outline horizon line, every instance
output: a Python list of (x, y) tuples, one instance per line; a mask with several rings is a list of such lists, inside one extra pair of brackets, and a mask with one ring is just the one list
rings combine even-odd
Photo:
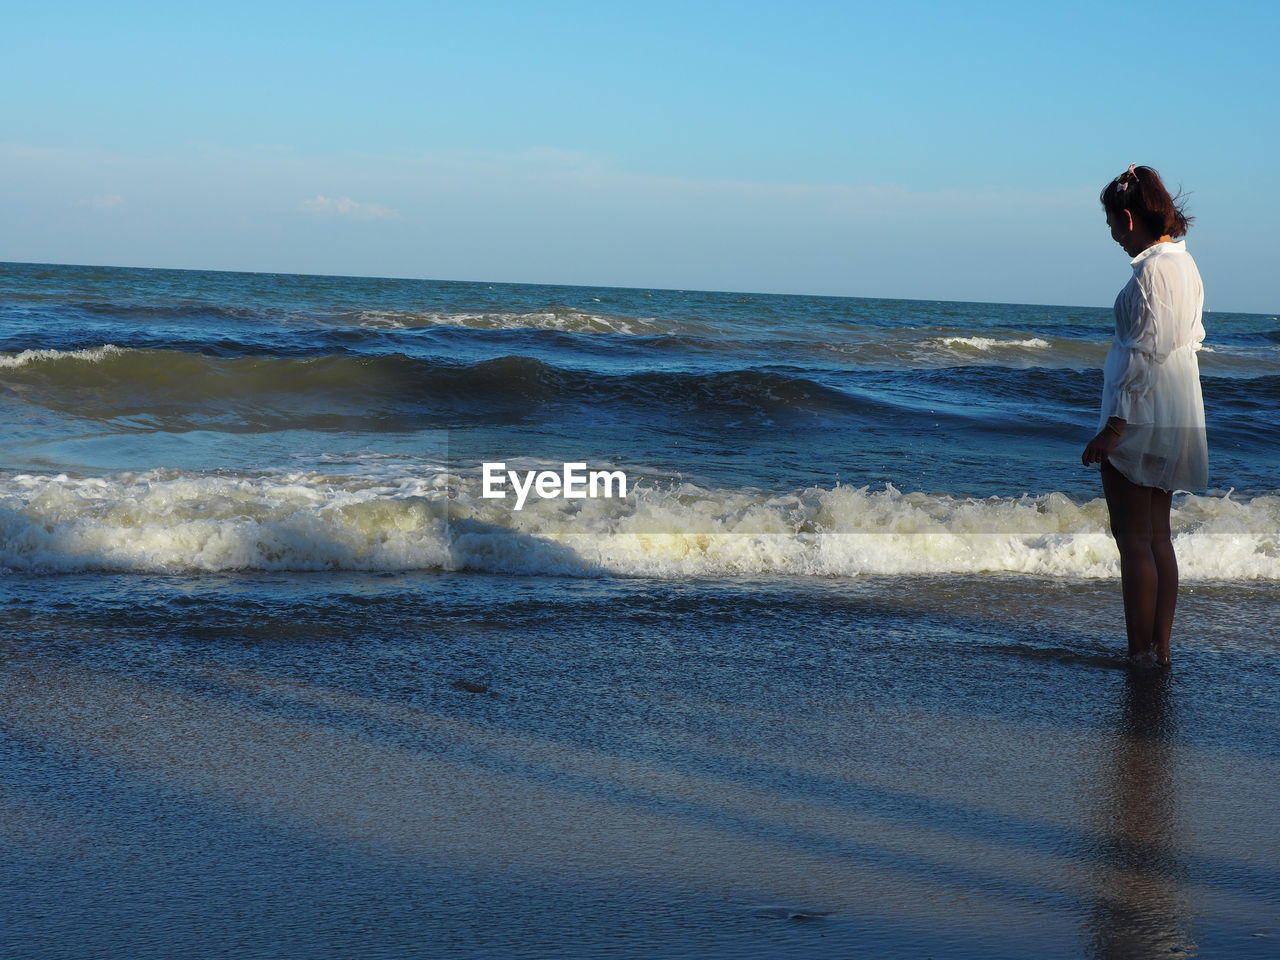
[[(125, 265), (9, 260), (2, 260), (0, 264), (58, 267), (81, 267), (86, 268), (240, 274), (268, 276), (319, 277), (338, 279), (379, 280), (437, 283), (517, 285), (606, 290), (651, 291), (780, 297), (894, 301), (912, 303), (948, 303), (1003, 306), (1054, 307), (1073, 309), (1106, 310), (1111, 308), (1104, 305), (1035, 303), (1020, 301), (974, 300), (878, 296), (843, 294), (803, 293), (652, 286), (625, 286), (609, 284), (557, 283), (542, 281), (494, 280), (468, 280), (426, 277), (398, 277), (370, 274), (335, 274), (283, 271)], [(1221, 313), (1271, 317), (1269, 312), (1253, 313), (1242, 311), (1225, 310)], [(1209, 307), (1205, 313), (1214, 312)]]

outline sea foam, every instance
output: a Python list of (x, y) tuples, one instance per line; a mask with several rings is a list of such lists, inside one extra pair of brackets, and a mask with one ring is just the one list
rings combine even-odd
[(49, 349), (26, 350), (16, 353), (0, 353), (0, 368), (14, 369), (43, 361), (60, 361), (75, 360), (93, 362), (101, 361), (107, 357), (125, 353), (126, 349), (109, 343), (97, 347), (68, 351)]
[(976, 336), (953, 336), (938, 339), (932, 342), (948, 347), (961, 347), (970, 348), (985, 352), (996, 348), (1009, 347), (1029, 349), (1042, 349), (1047, 348), (1051, 345), (1046, 339), (1036, 337), (1021, 339), (1004, 339)]
[(372, 329), (399, 330), (447, 326), (486, 330), (544, 330), (570, 333), (617, 334), (634, 336), (670, 333), (676, 326), (653, 317), (632, 317), (590, 313), (569, 308), (551, 308), (544, 310), (524, 312), (500, 311), (463, 313), (435, 312), (414, 312), (398, 310), (364, 310), (349, 316), (360, 326)]
[[(185, 573), (244, 570), (470, 570), (513, 573), (660, 577), (1022, 574), (1040, 577), (1107, 578), (1119, 573), (1103, 500), (1077, 502), (1059, 492), (1038, 496), (976, 498), (851, 486), (811, 487), (785, 493), (642, 481), (627, 500), (533, 501), (516, 513), (507, 502), (481, 499), (476, 476), (435, 472), (374, 480), (306, 473), (247, 475), (161, 471), (88, 478), (26, 474), (0, 477), (0, 567), (35, 572), (114, 571)], [(1184, 580), (1280, 580), (1280, 494), (1241, 499), (1223, 496), (1178, 495), (1172, 520)]]

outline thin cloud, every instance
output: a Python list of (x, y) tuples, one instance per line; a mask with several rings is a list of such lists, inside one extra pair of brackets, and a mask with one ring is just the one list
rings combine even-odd
[(372, 220), (395, 220), (402, 219), (401, 214), (395, 209), (376, 203), (355, 201), (345, 196), (336, 198), (319, 195), (303, 202), (303, 206), (312, 212), (324, 215), (348, 216), (355, 219)]

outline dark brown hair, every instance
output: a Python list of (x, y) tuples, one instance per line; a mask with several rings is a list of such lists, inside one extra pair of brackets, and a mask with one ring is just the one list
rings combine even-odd
[(1156, 170), (1147, 166), (1138, 166), (1131, 171), (1124, 172), (1105, 186), (1100, 195), (1100, 200), (1107, 213), (1117, 214), (1128, 209), (1132, 216), (1156, 236), (1180, 237), (1185, 235), (1194, 218), (1183, 213), (1185, 201), (1181, 190), (1176, 196), (1171, 196)]

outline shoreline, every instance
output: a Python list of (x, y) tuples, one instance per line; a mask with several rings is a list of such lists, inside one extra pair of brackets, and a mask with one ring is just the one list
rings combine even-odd
[[(452, 574), (436, 578), (330, 578), (309, 596), (270, 578), (224, 578), (221, 588), (120, 584), (32, 635), (5, 606), (4, 844), (15, 916), (0, 940), (26, 957), (64, 957), (90, 942), (101, 956), (157, 957), (198, 948), (202, 956), (304, 957), (345, 950), (363, 956), (827, 956), (864, 952), (883, 957), (1266, 956), (1278, 932), (1264, 920), (1280, 889), (1268, 819), (1280, 766), (1273, 733), (1277, 687), (1263, 649), (1216, 642), (1176, 647), (1174, 676), (1150, 683), (1100, 662), (1087, 623), (1019, 631), (996, 603), (958, 609), (953, 595), (905, 606), (900, 583), (807, 592), (752, 584), (606, 584)], [(1219, 602), (1192, 595), (1179, 622), (1189, 630)], [(1008, 582), (1001, 588), (1031, 606), (1054, 593)], [(483, 678), (488, 693), (465, 693), (452, 681)]]

